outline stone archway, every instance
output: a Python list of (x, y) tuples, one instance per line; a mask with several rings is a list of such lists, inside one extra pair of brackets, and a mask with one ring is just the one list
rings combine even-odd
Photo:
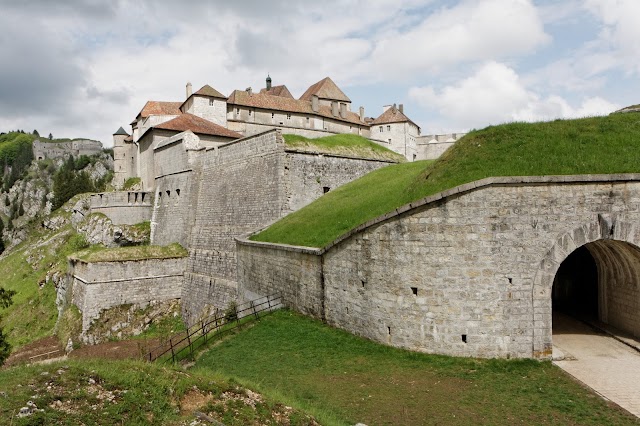
[[(640, 337), (640, 236), (633, 225), (616, 220), (615, 216), (598, 215), (597, 220), (577, 228), (561, 236), (543, 258), (534, 279), (532, 294), (533, 329), (532, 338), (532, 357), (537, 358), (550, 358), (552, 351), (552, 292), (563, 262), (572, 262), (571, 257), (590, 255), (597, 269), (596, 313), (597, 319)], [(565, 295), (570, 298), (578, 293)]]

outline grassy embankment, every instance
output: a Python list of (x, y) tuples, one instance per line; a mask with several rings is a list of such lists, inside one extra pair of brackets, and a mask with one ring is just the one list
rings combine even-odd
[(367, 221), (410, 202), (465, 183), (493, 176), (559, 175), (576, 174), (602, 174), (640, 172), (640, 114), (628, 113), (602, 117), (535, 123), (512, 123), (470, 132), (434, 163), (420, 162), (389, 166), (369, 174), (349, 184), (330, 192), (304, 208), (287, 216), (251, 239), (314, 247), (323, 247), (344, 233)]
[[(16, 367), (0, 372), (0, 389), (3, 393), (0, 403), (0, 423), (16, 425), (190, 425), (195, 418), (194, 412), (198, 411), (227, 425), (275, 424), (275, 419), (288, 419), (291, 425), (312, 425), (310, 418), (305, 414), (246, 390), (210, 372), (194, 373), (154, 364), (131, 361), (107, 361), (97, 360), (68, 360), (52, 364)], [(40, 410), (23, 419), (15, 416), (31, 400)], [(206, 418), (197, 424), (212, 424)]]
[(216, 345), (197, 361), (194, 372), (214, 371), (313, 415), (323, 424), (345, 425), (360, 422), (371, 425), (394, 424), (416, 425), (420, 424), (473, 425), (555, 424), (567, 425), (638, 424), (638, 419), (615, 406), (609, 404), (574, 381), (550, 363), (531, 360), (485, 360), (421, 354), (384, 346), (327, 326), (317, 321), (286, 311), (279, 311), (263, 319), (254, 326)]
[(348, 156), (362, 158), (367, 158), (398, 162), (406, 162), (405, 157), (390, 150), (361, 136), (350, 134), (341, 134), (313, 139), (306, 138), (302, 136), (289, 134), (283, 135), (287, 148), (303, 151)]

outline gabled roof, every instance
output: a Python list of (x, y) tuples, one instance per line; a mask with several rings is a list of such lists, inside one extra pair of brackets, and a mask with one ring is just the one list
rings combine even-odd
[(394, 105), (390, 107), (378, 117), (369, 124), (374, 125), (395, 123), (409, 122), (413, 124), (419, 128), (419, 126), (405, 115), (397, 109), (398, 108)]
[(264, 93), (254, 93), (250, 94), (246, 91), (236, 90), (228, 98), (228, 105), (233, 106), (235, 105), (249, 107), (287, 112), (299, 113), (330, 118), (335, 120), (347, 122), (359, 125), (364, 125), (358, 114), (347, 110), (345, 119), (339, 116), (335, 117), (332, 114), (331, 107), (325, 105), (319, 106), (318, 112), (312, 111), (311, 101), (298, 100), (279, 96), (275, 96)]
[(182, 104), (182, 102), (174, 102), (152, 101), (148, 101), (138, 115), (138, 117), (145, 118), (151, 115), (181, 115), (180, 107)]
[(156, 129), (171, 130), (181, 132), (189, 130), (196, 134), (200, 134), (218, 136), (234, 139), (242, 138), (243, 136), (238, 133), (204, 119), (188, 113), (185, 113), (171, 120), (157, 125), (152, 128)]
[(268, 90), (265, 88), (261, 89), (260, 92), (262, 94), (266, 94), (274, 96), (286, 97), (287, 98), (294, 99), (292, 95), (285, 85), (280, 85), (278, 86), (272, 86), (270, 90)]
[(313, 95), (317, 95), (321, 99), (335, 100), (350, 103), (351, 101), (333, 81), (328, 77), (326, 77), (309, 87), (305, 93), (300, 98), (300, 100), (305, 100), (310, 101)]
[(112, 135), (123, 135), (128, 136), (129, 134), (122, 128), (124, 127), (119, 127), (119, 129)]
[(215, 89), (208, 85), (204, 85), (203, 87), (194, 93), (192, 94), (194, 95), (198, 95), (212, 97), (226, 99), (226, 96), (225, 96)]

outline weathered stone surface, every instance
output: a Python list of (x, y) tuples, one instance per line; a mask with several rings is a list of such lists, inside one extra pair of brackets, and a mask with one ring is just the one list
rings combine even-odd
[[(601, 277), (607, 309), (619, 318), (610, 320), (633, 328), (638, 314), (627, 316), (627, 312), (640, 310), (640, 293), (636, 279), (640, 273), (629, 266), (639, 262), (640, 233), (632, 226), (640, 220), (640, 184), (636, 175), (626, 176), (494, 178), (448, 191), (444, 202), (433, 196), (363, 226), (323, 250), (300, 250), (242, 240), (238, 242), (238, 275), (240, 294), (254, 296), (281, 291), (286, 303), (298, 310), (325, 319), (328, 323), (377, 341), (413, 350), (462, 356), (501, 357), (549, 357), (551, 344), (551, 285), (560, 264), (575, 247), (595, 241), (594, 250), (601, 248), (606, 251), (595, 260), (611, 274)], [(609, 226), (600, 226), (598, 215), (616, 211), (614, 234)], [(615, 290), (610, 290), (614, 282), (624, 282)], [(610, 241), (613, 237), (620, 238), (615, 244), (600, 241)]]

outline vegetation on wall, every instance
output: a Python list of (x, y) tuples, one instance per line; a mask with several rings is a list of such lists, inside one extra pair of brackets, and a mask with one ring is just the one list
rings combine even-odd
[(640, 172), (640, 114), (629, 113), (572, 120), (560, 120), (538, 123), (510, 123), (470, 132), (433, 163), (419, 162), (385, 167), (326, 194), (306, 207), (289, 215), (252, 238), (256, 240), (315, 247), (324, 247), (344, 233), (368, 221), (408, 203), (459, 185), (492, 176), (522, 176), (623, 173)]
[(82, 170), (86, 167), (93, 161), (95, 161), (94, 157), (82, 156), (75, 159), (71, 154), (63, 165), (56, 172), (53, 179), (53, 190), (54, 194), (53, 203), (53, 210), (57, 209), (74, 196), (81, 193), (102, 191), (111, 178), (110, 174), (106, 175), (105, 178), (96, 181), (92, 180), (88, 173)]
[(358, 135), (350, 134), (340, 134), (318, 138), (311, 139), (299, 135), (289, 134), (283, 135), (287, 148), (310, 152), (349, 156), (361, 158), (367, 158), (398, 162), (405, 162), (406, 158), (368, 139)]
[(31, 134), (16, 132), (11, 132), (0, 135), (0, 162), (3, 166), (3, 170), (1, 179), (3, 192), (6, 192), (16, 181), (22, 177), (30, 165), (33, 158), (32, 143), (36, 136)]

